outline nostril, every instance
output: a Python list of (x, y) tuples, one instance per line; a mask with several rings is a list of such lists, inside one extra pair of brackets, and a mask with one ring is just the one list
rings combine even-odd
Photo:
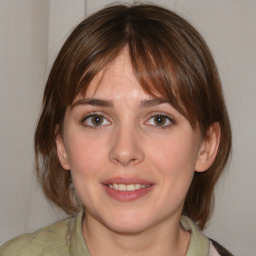
[(120, 157), (116, 157), (112, 159), (113, 162), (117, 164), (123, 165), (124, 166), (128, 166), (130, 164), (135, 164), (140, 161), (138, 160), (140, 159), (134, 158), (130, 158)]
[(144, 152), (140, 142), (138, 145), (138, 139), (136, 135), (134, 130), (130, 131), (125, 130), (123, 131), (121, 132), (120, 130), (117, 137), (116, 135), (114, 140), (113, 140), (109, 149), (109, 160), (116, 164), (126, 166), (130, 164), (136, 164), (144, 160)]

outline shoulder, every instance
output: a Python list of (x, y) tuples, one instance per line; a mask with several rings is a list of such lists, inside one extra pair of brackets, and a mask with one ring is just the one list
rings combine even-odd
[(11, 240), (0, 247), (0, 256), (28, 256), (32, 255), (34, 256), (41, 255), (53, 256), (62, 255), (60, 256), (68, 255), (67, 235), (69, 231), (71, 225), (75, 218), (68, 218), (41, 229), (33, 233), (25, 234)]

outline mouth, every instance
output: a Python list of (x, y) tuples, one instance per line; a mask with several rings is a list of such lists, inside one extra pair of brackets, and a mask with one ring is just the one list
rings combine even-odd
[(154, 184), (150, 182), (142, 180), (130, 178), (113, 178), (115, 179), (108, 180), (102, 183), (103, 187), (104, 186), (105, 190), (110, 197), (116, 200), (124, 202), (132, 201), (140, 198), (144, 196), (150, 192), (153, 188)]
[(129, 185), (123, 184), (118, 184), (114, 183), (116, 184), (109, 184), (105, 185), (107, 186), (111, 189), (113, 189), (119, 191), (135, 191), (141, 189), (150, 187), (151, 185), (147, 184), (149, 185), (139, 184), (127, 184)]

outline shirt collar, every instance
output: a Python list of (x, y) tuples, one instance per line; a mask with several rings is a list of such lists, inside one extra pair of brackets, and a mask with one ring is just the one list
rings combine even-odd
[(75, 222), (73, 222), (73, 227), (71, 227), (70, 249), (70, 255), (73, 256), (83, 255), (84, 256), (90, 256), (88, 249), (84, 240), (84, 238), (82, 232), (82, 220), (84, 215), (84, 211), (82, 209), (78, 214), (76, 218), (75, 217)]
[[(191, 235), (189, 244), (186, 256), (208, 256), (209, 252), (209, 241), (199, 230), (196, 226), (191, 219), (185, 216), (181, 216), (181, 224), (184, 229), (191, 232)], [(82, 232), (82, 219), (84, 215), (84, 211), (82, 210), (81, 210), (76, 217), (74, 222), (71, 223), (70, 228), (69, 234), (70, 236), (70, 255), (73, 256), (82, 255), (86, 256), (90, 256), (88, 249), (84, 240), (84, 238)]]
[(189, 244), (186, 256), (208, 256), (209, 252), (209, 242), (208, 238), (203, 235), (199, 230), (191, 219), (185, 216), (181, 216), (181, 224), (184, 229), (191, 232), (191, 235)]

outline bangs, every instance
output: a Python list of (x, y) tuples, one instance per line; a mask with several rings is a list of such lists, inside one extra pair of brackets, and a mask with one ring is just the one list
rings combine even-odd
[[(176, 109), (184, 116), (188, 119), (188, 112), (185, 105), (180, 97), (180, 90), (179, 86), (177, 82), (175, 65), (170, 58), (169, 52), (165, 51), (165, 49), (160, 47), (156, 47), (152, 44), (147, 45), (142, 41), (134, 41), (129, 45), (130, 55), (131, 61), (135, 76), (142, 87), (146, 93), (155, 98), (163, 97), (168, 100), (171, 105)], [(194, 126), (193, 121), (190, 125)]]
[[(208, 93), (220, 82), (215, 78), (218, 78), (214, 69), (214, 65), (210, 65), (206, 61), (206, 56), (213, 61), (210, 51), (202, 38), (194, 28), (187, 22), (187, 27), (181, 24), (184, 20), (181, 22), (177, 16), (174, 23), (167, 18), (164, 25), (162, 18), (161, 23), (153, 17), (149, 21), (144, 17), (132, 20), (128, 25), (129, 31), (129, 46), (130, 56), (135, 75), (138, 81), (146, 92), (155, 98), (159, 94), (167, 99), (173, 107), (177, 109), (190, 123), (193, 128), (199, 123), (203, 134), (208, 125), (218, 120), (218, 116), (212, 112), (210, 113), (214, 99), (209, 97), (215, 95)], [(217, 89), (215, 94), (218, 95)], [(207, 124), (205, 120), (209, 121)]]
[[(88, 68), (86, 68), (76, 88), (76, 92), (72, 98), (69, 97), (69, 100), (74, 101), (74, 98), (79, 94), (85, 95), (90, 83), (96, 75), (103, 71), (102, 76), (109, 65), (110, 65), (125, 48), (128, 48), (129, 55), (134, 74), (144, 91), (153, 98), (164, 98), (168, 100), (171, 105), (190, 121), (193, 128), (196, 125), (195, 118), (191, 118), (191, 108), (189, 112), (180, 95), (182, 90), (177, 83), (176, 71), (175, 64), (172, 63), (168, 54), (163, 51), (163, 47), (160, 52), (156, 47), (150, 48), (151, 45), (146, 45), (140, 40), (135, 41), (132, 41), (116, 46), (114, 50), (107, 51), (104, 56), (101, 54), (95, 58)], [(69, 101), (68, 104), (73, 103)]]

